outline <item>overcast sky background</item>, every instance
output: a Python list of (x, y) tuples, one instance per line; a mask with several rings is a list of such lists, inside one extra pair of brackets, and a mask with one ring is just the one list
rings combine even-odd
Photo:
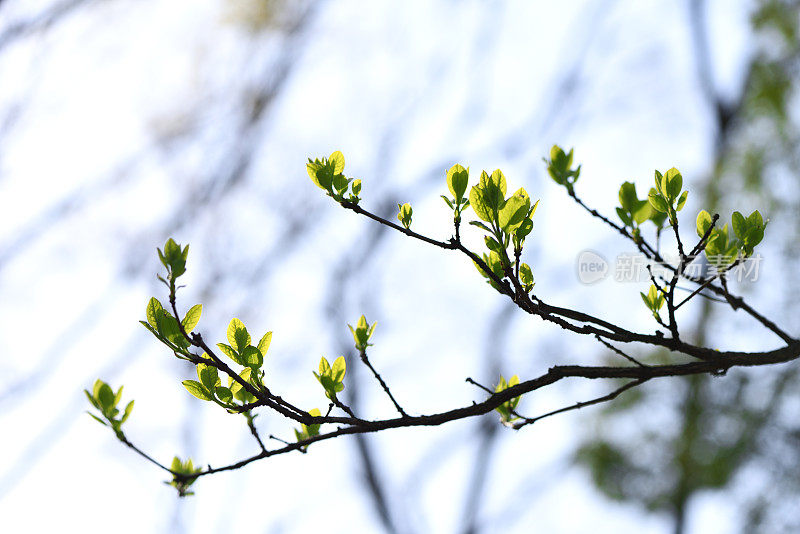
[[(574, 272), (579, 251), (593, 249), (611, 259), (631, 248), (584, 213), (547, 176), (541, 160), (554, 142), (575, 149), (583, 170), (577, 192), (590, 204), (611, 215), (621, 181), (636, 181), (641, 195), (650, 185), (654, 168), (678, 167), (691, 194), (684, 212), (690, 223), (702, 207), (690, 191), (710, 172), (711, 120), (698, 91), (685, 2), (314, 1), (305, 18), (252, 23), (254, 2), (226, 0), (88, 1), (51, 25), (5, 40), (21, 22), (33, 20), (58, 2), (6, 0), (0, 4), (0, 424), (0, 516), (5, 529), (40, 531), (76, 526), (89, 533), (112, 527), (118, 532), (215, 532), (245, 528), (267, 532), (372, 532), (380, 529), (350, 438), (338, 439), (197, 482), (197, 496), (179, 501), (162, 473), (124, 447), (87, 415), (82, 389), (101, 377), (137, 401), (125, 434), (164, 463), (175, 454), (217, 467), (258, 451), (242, 420), (190, 397), (179, 383), (195, 372), (175, 359), (138, 324), (150, 295), (165, 299), (155, 249), (169, 237), (192, 245), (180, 309), (202, 301), (205, 311), (198, 328), (207, 340), (222, 341), (229, 318), (240, 317), (255, 336), (275, 331), (266, 369), (270, 387), (304, 408), (327, 406), (313, 373), (321, 355), (335, 359), (349, 344), (348, 326), (362, 313), (378, 323), (371, 358), (409, 412), (426, 413), (458, 407), (483, 397), (464, 377), (494, 384), (498, 372), (530, 379), (557, 363), (596, 364), (606, 356), (598, 345), (512, 312), (463, 258), (390, 233), (338, 207), (308, 180), (305, 159), (343, 150), (348, 175), (363, 179), (363, 206), (393, 219), (397, 202), (412, 202), (415, 230), (439, 239), (450, 237), (452, 221), (442, 200), (445, 170), (457, 162), (470, 167), (473, 183), (482, 169), (502, 168), (512, 191), (523, 185), (540, 204), (524, 258), (534, 269), (537, 296), (562, 306), (574, 306), (642, 331), (654, 329), (637, 295), (650, 283), (581, 285)], [(504, 431), (495, 446), (478, 522), (488, 532), (669, 532), (668, 519), (604, 500), (567, 460), (592, 417), (589, 409), (546, 420), (517, 433)], [(404, 532), (458, 531), (479, 421), (463, 421), (436, 428), (389, 431), (370, 438)], [(724, 95), (738, 93), (752, 40), (748, 23), (749, 2), (717, 0), (707, 6), (715, 82)], [(738, 512), (715, 493), (692, 502), (688, 532), (729, 533)], [(531, 416), (607, 391), (605, 384), (565, 383), (522, 399), (521, 410)], [(369, 417), (390, 416), (392, 409), (377, 386), (361, 373), (362, 412)], [(262, 433), (292, 438), (292, 424), (265, 413), (256, 420)], [(767, 350), (770, 340), (748, 338), (741, 329), (745, 345)], [(464, 237), (473, 250), (481, 247), (479, 233)], [(696, 311), (687, 306), (679, 318), (689, 324)], [(498, 316), (510, 324), (497, 335)]]

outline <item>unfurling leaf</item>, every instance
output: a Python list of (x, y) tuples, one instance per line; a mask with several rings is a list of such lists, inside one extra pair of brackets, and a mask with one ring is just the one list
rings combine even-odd
[(343, 381), (346, 370), (345, 358), (341, 356), (334, 361), (333, 366), (331, 366), (326, 358), (322, 357), (319, 366), (319, 373), (313, 373), (323, 387), (329, 399), (334, 400), (337, 393), (344, 389)]
[(545, 159), (548, 172), (553, 180), (557, 183), (566, 187), (571, 192), (580, 175), (581, 168), (580, 164), (576, 169), (571, 169), (574, 153), (572, 149), (566, 154), (558, 145), (554, 145), (550, 151), (550, 160)]
[[(515, 397), (499, 405), (496, 409), (501, 415), (501, 422), (506, 425), (508, 425), (519, 418), (513, 413), (519, 403), (521, 397)], [(505, 378), (501, 375), (498, 383), (495, 388), (495, 393), (498, 393), (510, 388), (519, 384), (519, 377), (516, 375), (513, 376), (506, 382)]]
[(110, 426), (113, 430), (119, 439), (125, 439), (121, 429), (122, 424), (127, 420), (131, 413), (134, 405), (133, 400), (127, 404), (120, 418), (120, 411), (117, 407), (120, 403), (124, 387), (120, 386), (115, 394), (110, 385), (99, 379), (97, 379), (93, 385), (91, 392), (85, 389), (84, 392), (91, 405), (99, 411), (99, 416), (87, 411), (91, 417), (105, 426)]
[(526, 263), (521, 263), (519, 270), (520, 281), (526, 291), (531, 291), (535, 284), (533, 275), (531, 267)]
[(373, 333), (376, 325), (374, 322), (370, 327), (364, 315), (362, 315), (359, 319), (355, 327), (348, 324), (348, 326), (353, 336), (355, 344), (355, 348), (360, 351), (364, 351), (370, 345), (369, 340)]
[(459, 164), (455, 164), (446, 172), (446, 178), (448, 187), (454, 199), (458, 202), (463, 199), (469, 180), (469, 169), (464, 167)]
[(399, 211), (397, 217), (398, 219), (406, 229), (410, 229), (410, 227), (412, 220), (413, 211), (411, 206), (408, 202), (404, 204), (398, 204)]
[(195, 475), (201, 472), (202, 468), (194, 468), (192, 460), (188, 458), (186, 462), (182, 462), (179, 457), (175, 456), (171, 464), (170, 468), (173, 473), (173, 480), (165, 483), (176, 488), (180, 497), (185, 497), (195, 494), (189, 490), (197, 478)]

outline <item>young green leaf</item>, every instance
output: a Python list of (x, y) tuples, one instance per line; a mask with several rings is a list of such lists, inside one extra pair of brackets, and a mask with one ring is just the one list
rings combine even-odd
[(180, 245), (175, 242), (171, 237), (165, 243), (163, 252), (157, 248), (161, 263), (167, 268), (171, 281), (185, 273), (185, 267), (189, 249), (188, 245), (182, 249)]
[(233, 318), (230, 322), (227, 329), (227, 338), (231, 346), (236, 350), (240, 352), (251, 343), (251, 339), (250, 335), (241, 320), (237, 318)]
[[(297, 441), (303, 441), (319, 434), (321, 424), (304, 425), (306, 424), (301, 423), (301, 430), (294, 430)], [(320, 410), (315, 408), (309, 411), (309, 415), (316, 417), (322, 416)], [(304, 452), (307, 448), (307, 445), (301, 448)]]
[[(228, 383), (228, 387), (235, 398), (243, 403), (252, 402), (254, 398), (242, 385), (231, 377), (229, 377)], [(252, 384), (252, 368), (246, 367), (239, 373), (239, 377), (245, 382)]]
[(318, 159), (313, 161), (310, 159), (306, 166), (308, 174), (312, 181), (315, 184), (322, 189), (330, 192), (332, 188), (333, 174), (329, 168), (323, 162)]
[(648, 198), (651, 205), (654, 209), (660, 212), (667, 213), (669, 209), (669, 205), (662, 195), (654, 189), (651, 189)]
[(654, 172), (655, 177), (654, 182), (655, 180), (655, 190), (663, 196), (665, 193), (666, 188), (665, 185), (664, 176), (656, 169)]
[(682, 188), (682, 174), (674, 167), (667, 171), (662, 182), (666, 185), (664, 193), (668, 200), (672, 200), (678, 197)]
[(120, 423), (124, 423), (129, 417), (132, 412), (132, 410), (134, 406), (134, 400), (132, 400), (126, 405), (122, 418), (120, 419)]
[(219, 400), (225, 404), (230, 404), (233, 399), (233, 394), (231, 390), (227, 387), (221, 386), (217, 386), (214, 390), (216, 395)]
[(114, 393), (109, 385), (105, 383), (101, 383), (99, 390), (96, 396), (101, 408), (104, 413), (109, 412), (115, 405), (114, 401), (115, 397)]
[(223, 343), (217, 343), (217, 346), (220, 350), (224, 354), (229, 358), (238, 363), (239, 360), (239, 356), (237, 351), (228, 345)]
[[(501, 422), (504, 424), (509, 424), (519, 418), (512, 413), (516, 408), (520, 401), (521, 397), (515, 397), (495, 408), (501, 415)], [(510, 388), (519, 384), (519, 379), (517, 375), (512, 376), (508, 381), (501, 375), (498, 383), (495, 388), (495, 392), (498, 393)]]
[(272, 331), (268, 331), (260, 340), (257, 346), (258, 351), (260, 352), (263, 358), (265, 358), (270, 345), (273, 333)]
[(404, 204), (398, 204), (399, 211), (397, 217), (398, 219), (406, 229), (410, 229), (410, 227), (412, 220), (413, 210), (409, 202)]
[(192, 331), (199, 321), (202, 311), (202, 304), (196, 304), (189, 309), (181, 323), (183, 324), (184, 330), (188, 333)]
[(521, 263), (519, 271), (520, 281), (526, 291), (531, 291), (535, 284), (533, 275), (531, 267), (525, 263)]
[(617, 207), (616, 212), (621, 221), (627, 226), (631, 226), (633, 220), (630, 214), (626, 210), (621, 207)]
[(637, 224), (641, 224), (650, 219), (651, 215), (653, 211), (651, 207), (648, 199), (638, 201), (634, 211), (632, 212), (633, 218)]
[(209, 401), (214, 400), (209, 391), (206, 390), (204, 386), (200, 383), (196, 381), (192, 380), (185, 380), (181, 382), (186, 389), (186, 390), (194, 396), (202, 400)]
[(499, 211), (499, 224), (502, 230), (509, 233), (513, 232), (526, 218), (530, 209), (531, 205), (530, 197), (523, 187), (521, 188), (507, 200)]
[(581, 168), (580, 164), (576, 169), (571, 169), (574, 153), (572, 149), (566, 154), (559, 146), (555, 145), (551, 148), (549, 160), (545, 159), (548, 172), (553, 180), (557, 183), (566, 187), (571, 192), (573, 187), (580, 175)]
[(263, 365), (264, 358), (261, 352), (255, 347), (249, 345), (242, 350), (240, 354), (240, 364), (249, 367), (257, 369)]
[(531, 233), (533, 227), (533, 223), (529, 214), (516, 229), (514, 232), (515, 237), (521, 242)]
[(345, 160), (343, 155), (341, 151), (335, 151), (329, 156), (328, 160), (333, 167), (333, 173), (337, 175), (342, 173), (344, 169), (345, 164)]
[(746, 220), (742, 214), (738, 211), (734, 211), (732, 215), (732, 228), (735, 234), (739, 239), (743, 239), (748, 230), (748, 226)]
[(178, 347), (188, 347), (189, 343), (180, 331), (177, 320), (168, 312), (162, 309), (161, 314), (157, 319), (158, 329), (159, 333), (170, 342)]
[(446, 178), (448, 187), (453, 197), (457, 202), (463, 199), (469, 180), (469, 169), (464, 167), (459, 164), (455, 164), (446, 172)]
[(626, 212), (631, 213), (635, 210), (638, 204), (638, 198), (636, 192), (635, 185), (631, 182), (624, 182), (620, 188), (619, 193), (619, 200), (622, 207)]
[(504, 248), (497, 240), (490, 236), (484, 236), (485, 244), (489, 250), (495, 252), (500, 253)]
[(641, 297), (645, 304), (652, 313), (654, 317), (659, 318), (659, 311), (665, 302), (665, 298), (662, 292), (657, 289), (654, 285), (651, 285), (647, 295), (640, 293)]
[(322, 357), (319, 364), (319, 371), (320, 375), (328, 375), (329, 377), (330, 373), (331, 367), (328, 361), (325, 357)]
[(158, 299), (152, 296), (146, 308), (146, 315), (148, 323), (154, 328), (158, 328), (158, 319), (163, 311), (163, 307)]
[(216, 367), (206, 365), (201, 363), (197, 365), (197, 373), (200, 383), (209, 391), (213, 391), (219, 382), (218, 371)]
[(681, 211), (683, 208), (687, 199), (688, 195), (688, 191), (683, 191), (683, 192), (678, 199), (676, 207), (676, 211)]
[(698, 236), (702, 238), (706, 233), (712, 224), (712, 217), (707, 211), (703, 210), (698, 213), (696, 224), (696, 228)]
[(487, 232), (492, 233), (492, 230), (487, 226), (483, 223), (478, 221), (470, 221), (469, 224), (475, 226), (484, 230)]
[(334, 362), (331, 368), (331, 376), (334, 382), (340, 383), (343, 381), (346, 369), (346, 364), (344, 356), (339, 356)]
[(758, 210), (754, 210), (747, 218), (747, 223), (749, 227), (766, 227), (766, 223), (763, 220), (762, 216)]
[(355, 348), (360, 351), (364, 351), (370, 345), (369, 340), (373, 333), (376, 325), (374, 322), (370, 327), (364, 315), (362, 315), (358, 321), (355, 328), (353, 326), (348, 324), (348, 326), (353, 336), (355, 344)]

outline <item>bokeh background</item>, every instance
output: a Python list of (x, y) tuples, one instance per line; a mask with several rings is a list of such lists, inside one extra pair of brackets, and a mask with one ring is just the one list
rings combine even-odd
[[(207, 340), (222, 341), (229, 318), (240, 317), (252, 332), (275, 331), (266, 369), (271, 389), (309, 409), (327, 404), (312, 374), (321, 355), (350, 357), (345, 399), (364, 417), (391, 416), (392, 408), (374, 381), (354, 360), (348, 328), (362, 313), (378, 323), (371, 358), (408, 411), (425, 414), (468, 404), (483, 396), (465, 377), (492, 385), (500, 374), (531, 378), (555, 364), (621, 363), (603, 346), (522, 315), (490, 289), (468, 261), (389, 231), (336, 206), (306, 177), (305, 159), (343, 150), (347, 174), (363, 179), (364, 207), (393, 219), (398, 201), (413, 203), (415, 230), (446, 240), (452, 221), (441, 199), (445, 170), (457, 162), (471, 167), (473, 182), (481, 169), (502, 168), (513, 190), (523, 185), (540, 204), (524, 258), (534, 268), (537, 295), (648, 332), (655, 328), (638, 296), (650, 282), (580, 284), (575, 259), (588, 248), (612, 260), (631, 246), (581, 210), (548, 178), (541, 160), (554, 142), (575, 149), (583, 170), (576, 192), (589, 204), (612, 215), (621, 182), (633, 181), (646, 192), (655, 169), (680, 168), (690, 195), (682, 216), (688, 239), (700, 208), (723, 215), (760, 209), (770, 220), (759, 281), (734, 287), (788, 331), (800, 332), (798, 267), (798, 73), (800, 2), (792, 0), (574, 1), (0, 0), (0, 486), (0, 522), (4, 531), (163, 532), (597, 532), (677, 533), (796, 532), (800, 529), (800, 395), (797, 364), (650, 383), (612, 403), (551, 418), (516, 433), (500, 426), (496, 417), (334, 440), (197, 482), (195, 497), (179, 500), (162, 473), (124, 447), (88, 416), (82, 390), (100, 376), (137, 401), (125, 434), (164, 463), (175, 454), (217, 467), (258, 451), (242, 419), (192, 398), (179, 384), (195, 372), (164, 349), (138, 323), (150, 296), (164, 297), (155, 250), (170, 236), (192, 247), (180, 307), (205, 304), (199, 329)], [(697, 299), (677, 317), (691, 338), (721, 348), (770, 349), (780, 341), (724, 305)], [(609, 391), (615, 384), (575, 380), (524, 397), (519, 410), (531, 416)], [(265, 412), (256, 421), (262, 433), (292, 439), (292, 424)], [(640, 359), (665, 361), (670, 355), (638, 351)], [(464, 231), (467, 244), (480, 249), (480, 236)]]

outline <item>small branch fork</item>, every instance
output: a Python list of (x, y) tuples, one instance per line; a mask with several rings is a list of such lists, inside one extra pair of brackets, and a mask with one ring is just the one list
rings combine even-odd
[(391, 401), (401, 417), (405, 418), (409, 417), (408, 415), (396, 400), (389, 388), (381, 376), (375, 369), (369, 360), (365, 350), (361, 350), (360, 355), (361, 361), (369, 368), (373, 375), (380, 384), (382, 388)]
[[(702, 286), (717, 295), (725, 298), (734, 310), (741, 309), (779, 337), (788, 344), (796, 343), (798, 340), (787, 333), (770, 320), (758, 312), (745, 302), (741, 297), (731, 294), (723, 284), (717, 285), (713, 283), (716, 277), (704, 278), (680, 273), (683, 278)], [(678, 269), (665, 261), (658, 251), (654, 248), (643, 238), (637, 240), (625, 229), (589, 207), (571, 191), (570, 195), (581, 207), (593, 216), (599, 219), (635, 244), (640, 252), (648, 259), (663, 265), (669, 270), (674, 272)], [(685, 264), (687, 265), (705, 248), (706, 240), (712, 229), (709, 229), (693, 251), (686, 257), (691, 259)], [(714, 215), (714, 224), (718, 218), (718, 215)]]
[[(274, 394), (266, 387), (257, 387), (243, 379), (215, 354), (199, 333), (185, 331), (177, 312), (174, 284), (170, 288), (170, 304), (181, 332), (190, 345), (203, 351), (203, 357), (186, 351), (185, 356), (195, 364), (204, 363), (225, 373), (256, 398), (255, 402), (227, 408), (245, 415), (249, 429), (261, 450), (257, 454), (226, 466), (206, 469), (190, 477), (194, 479), (220, 472), (238, 469), (258, 460), (295, 451), (304, 452), (310, 444), (346, 435), (371, 433), (397, 428), (441, 425), (452, 421), (488, 414), (511, 399), (550, 385), (567, 378), (606, 379), (630, 379), (627, 383), (605, 395), (558, 409), (535, 417), (525, 417), (513, 412), (520, 419), (511, 427), (518, 429), (550, 416), (613, 400), (624, 392), (655, 378), (705, 374), (722, 375), (731, 367), (769, 365), (792, 361), (800, 358), (800, 342), (746, 304), (742, 298), (731, 294), (722, 275), (719, 285), (711, 278), (687, 276), (685, 269), (704, 249), (718, 216), (714, 216), (710, 227), (687, 255), (684, 251), (677, 225), (673, 224), (681, 258), (677, 267), (667, 264), (656, 250), (642, 238), (636, 239), (625, 229), (587, 206), (570, 189), (569, 194), (580, 206), (630, 240), (650, 260), (664, 264), (673, 274), (668, 284), (667, 297), (669, 324), (662, 323), (672, 334), (667, 338), (661, 331), (654, 334), (638, 333), (583, 312), (551, 305), (524, 290), (518, 276), (518, 268), (507, 268), (502, 277), (495, 275), (482, 259), (463, 245), (458, 234), (447, 241), (439, 241), (398, 225), (345, 200), (340, 202), (341, 206), (413, 238), (437, 247), (462, 253), (474, 262), (496, 286), (499, 292), (509, 298), (522, 310), (577, 334), (590, 335), (616, 354), (630, 362), (633, 366), (584, 366), (564, 365), (551, 367), (546, 373), (498, 392), (479, 384), (470, 378), (465, 379), (489, 395), (484, 401), (446, 411), (427, 415), (409, 415), (398, 402), (385, 381), (370, 362), (365, 350), (360, 350), (360, 360), (368, 367), (400, 416), (395, 418), (368, 420), (359, 417), (346, 405), (334, 397), (325, 416), (314, 416)], [(684, 342), (679, 336), (674, 312), (705, 288), (723, 297), (734, 310), (742, 309), (786, 343), (777, 349), (760, 352), (721, 351)], [(335, 424), (336, 429), (294, 442), (270, 435), (270, 439), (281, 443), (280, 447), (269, 449), (259, 435), (250, 410), (266, 406), (288, 419), (306, 425)], [(697, 359), (691, 363), (646, 365), (615, 346), (614, 342), (639, 344), (665, 348)], [(674, 304), (674, 291), (680, 277), (697, 284), (698, 288), (683, 301)], [(175, 472), (146, 454), (120, 433), (119, 439), (135, 452), (178, 479), (186, 478), (185, 474)], [(346, 416), (331, 416), (334, 405), (345, 412)]]

